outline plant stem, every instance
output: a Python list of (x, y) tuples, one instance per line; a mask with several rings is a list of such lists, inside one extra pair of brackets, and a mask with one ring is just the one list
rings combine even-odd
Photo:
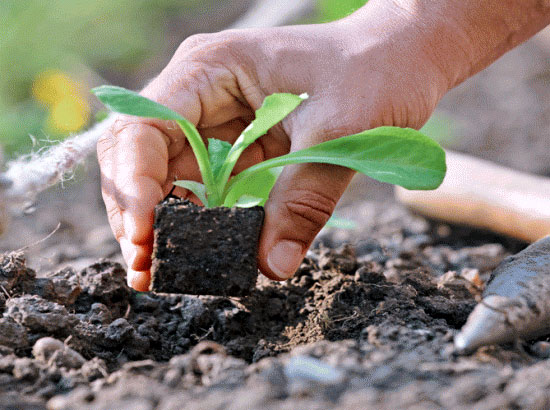
[(176, 121), (186, 136), (197, 160), (200, 172), (206, 189), (207, 203), (203, 205), (207, 207), (213, 207), (221, 205), (220, 193), (218, 191), (210, 165), (208, 154), (204, 143), (200, 135), (195, 128), (191, 126), (185, 121), (176, 120)]
[[(238, 139), (231, 149), (220, 171), (218, 181), (222, 187), (226, 187), (232, 171), (238, 159), (246, 147)], [(225, 199), (225, 194), (221, 196)]]

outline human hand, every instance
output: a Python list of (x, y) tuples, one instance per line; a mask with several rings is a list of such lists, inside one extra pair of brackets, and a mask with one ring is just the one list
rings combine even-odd
[[(277, 92), (308, 93), (311, 97), (280, 124), (245, 150), (233, 172), (238, 173), (255, 163), (314, 145), (327, 140), (383, 125), (421, 128), (448, 87), (448, 81), (408, 34), (401, 44), (401, 29), (389, 37), (388, 20), (397, 28), (400, 15), (379, 16), (374, 8), (369, 29), (358, 30), (358, 21), (352, 18), (329, 24), (268, 29), (238, 30), (194, 36), (184, 41), (168, 65), (155, 80), (142, 91), (143, 95), (173, 109), (195, 124), (204, 138), (215, 137), (232, 143), (254, 117), (254, 113), (267, 95)], [(98, 156), (102, 173), (102, 191), (110, 223), (128, 266), (128, 283), (137, 290), (147, 290), (149, 286), (153, 232), (153, 209), (172, 188), (174, 179), (200, 180), (200, 174), (192, 152), (181, 130), (173, 123), (151, 119), (120, 116), (112, 128), (98, 143)], [(325, 224), (354, 173), (346, 168), (321, 164), (302, 164), (286, 167), (277, 182), (265, 207), (266, 214), (260, 239), (258, 264), (261, 271), (273, 280), (285, 280), (294, 274), (316, 234)], [(197, 200), (183, 188), (176, 188), (175, 195)]]

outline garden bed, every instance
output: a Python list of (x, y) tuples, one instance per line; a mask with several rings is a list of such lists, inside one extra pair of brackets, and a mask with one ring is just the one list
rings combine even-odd
[[(532, 343), (522, 351), (512, 346), (483, 348), (471, 357), (453, 357), (451, 340), (475, 304), (475, 295), (479, 293), (474, 276), (484, 279), (503, 257), (524, 247), (522, 243), (487, 233), (425, 220), (390, 202), (369, 202), (352, 210), (361, 225), (357, 231), (327, 230), (318, 239), (294, 278), (281, 284), (261, 278), (253, 295), (241, 298), (138, 293), (126, 287), (123, 266), (105, 259), (76, 272), (69, 268), (36, 277), (20, 252), (2, 255), (0, 281), (6, 292), (0, 298), (3, 315), (1, 322), (0, 395), (4, 403), (29, 408), (44, 408), (49, 399), (50, 408), (134, 408), (176, 409), (186, 402), (186, 408), (255, 408), (479, 408), (538, 408), (537, 403), (547, 404), (550, 363), (531, 351)], [(36, 341), (48, 335), (66, 344), (58, 353), (42, 353), (32, 349)], [(81, 361), (69, 361), (74, 349), (83, 357)]]

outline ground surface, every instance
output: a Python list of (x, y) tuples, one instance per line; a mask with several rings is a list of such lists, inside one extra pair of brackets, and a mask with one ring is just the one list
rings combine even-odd
[[(422, 408), (454, 407), (497, 408), (523, 406), (541, 398), (532, 395), (533, 382), (529, 379), (550, 363), (521, 353), (513, 348), (487, 348), (468, 358), (453, 358), (450, 341), (473, 307), (479, 290), (459, 274), (485, 277), (509, 251), (517, 251), (523, 244), (487, 234), (435, 223), (413, 216), (395, 204), (370, 203), (354, 208), (355, 215), (366, 222), (358, 232), (325, 231), (293, 279), (281, 284), (262, 279), (254, 295), (246, 298), (201, 297), (136, 293), (126, 287), (123, 267), (106, 259), (78, 271), (67, 268), (39, 277), (25, 265), (22, 253), (5, 254), (0, 263), (0, 281), (5, 292), (1, 299), (0, 340), (3, 356), (0, 360), (0, 387), (4, 400), (21, 401), (33, 398), (42, 404), (49, 398), (51, 408), (179, 408), (184, 401), (187, 408), (252, 408), (270, 407), (305, 408), (349, 407)], [(62, 342), (59, 349), (34, 347), (36, 341), (48, 335)], [(550, 379), (535, 377), (543, 395)], [(73, 349), (82, 356), (72, 361)]]
[[(0, 245), (6, 251), (0, 259), (0, 408), (54, 409), (222, 409), (279, 408), (296, 409), (356, 408), (421, 409), (546, 409), (550, 407), (550, 361), (535, 343), (483, 348), (471, 357), (454, 357), (451, 340), (470, 312), (481, 289), (475, 278), (486, 280), (488, 274), (506, 255), (524, 248), (523, 243), (487, 233), (428, 220), (411, 214), (392, 200), (388, 187), (358, 180), (351, 189), (340, 213), (359, 222), (356, 231), (326, 230), (319, 237), (294, 279), (279, 284), (262, 278), (254, 294), (246, 298), (201, 297), (136, 293), (126, 287), (119, 251), (105, 223), (93, 167), (86, 178), (77, 173), (72, 189), (57, 189), (38, 199), (35, 213), (15, 219)], [(546, 174), (550, 161), (547, 140), (550, 127), (548, 99), (539, 99), (548, 70), (543, 52), (534, 44), (528, 44), (444, 100), (442, 107), (462, 121), (464, 139), (454, 145), (519, 168)], [(45, 237), (61, 223), (53, 236), (20, 252), (9, 252)], [(473, 120), (479, 116), (485, 125), (477, 127)], [(526, 154), (517, 154), (521, 144)]]

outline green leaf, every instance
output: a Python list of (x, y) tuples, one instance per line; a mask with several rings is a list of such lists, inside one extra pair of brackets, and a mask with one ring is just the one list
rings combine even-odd
[(239, 200), (233, 205), (235, 206), (244, 208), (248, 208), (256, 206), (261, 205), (264, 200), (265, 199), (249, 195), (244, 195), (239, 198)]
[(187, 121), (185, 118), (167, 107), (160, 104), (140, 95), (136, 92), (125, 89), (121, 87), (104, 85), (91, 90), (104, 105), (112, 111), (124, 114), (142, 117), (156, 118), (164, 120), (180, 120)]
[(220, 181), (227, 181), (235, 164), (242, 153), (246, 148), (256, 140), (267, 133), (269, 129), (285, 118), (289, 114), (299, 106), (309, 96), (305, 93), (300, 96), (288, 93), (277, 93), (266, 97), (263, 102), (262, 106), (256, 111), (255, 118), (247, 128), (242, 133), (235, 142), (229, 154), (221, 172)]
[(357, 224), (355, 221), (335, 215), (332, 215), (329, 219), (325, 225), (325, 227), (330, 228), (335, 228), (342, 229), (353, 230), (357, 228)]
[(101, 86), (91, 90), (104, 105), (112, 111), (124, 114), (143, 117), (156, 118), (164, 120), (175, 120), (182, 130), (189, 142), (195, 156), (206, 188), (207, 196), (209, 202), (202, 202), (207, 206), (217, 206), (222, 204), (218, 194), (224, 187), (218, 187), (215, 181), (209, 161), (209, 157), (203, 141), (198, 131), (194, 125), (182, 116), (172, 110), (137, 93), (120, 87), (112, 86)]
[(255, 165), (245, 170), (231, 180), (225, 192), (229, 192), (235, 184), (243, 184), (242, 180), (248, 180), (251, 176), (270, 168), (300, 163), (322, 163), (338, 165), (350, 168), (382, 182), (399, 185), (408, 189), (435, 189), (442, 183), (446, 170), (445, 153), (439, 144), (414, 129), (404, 129), (396, 127), (381, 127), (325, 142), (309, 148), (271, 159)]
[(209, 159), (214, 177), (217, 180), (221, 169), (225, 160), (226, 160), (228, 154), (232, 147), (230, 143), (218, 139), (210, 138), (208, 140), (208, 153)]
[(206, 207), (207, 201), (206, 194), (206, 190), (205, 186), (201, 183), (195, 181), (185, 180), (179, 180), (174, 182), (174, 185), (184, 188), (194, 193)]
[(261, 107), (255, 112), (255, 118), (249, 126), (242, 133), (235, 143), (235, 147), (243, 146), (246, 147), (260, 137), (266, 134), (268, 130), (281, 121), (301, 104), (304, 100), (308, 98), (308, 94), (303, 94), (299, 96), (288, 93), (277, 93), (266, 97)]
[(257, 204), (263, 206), (267, 200), (272, 189), (277, 179), (283, 168), (280, 167), (276, 168), (267, 169), (262, 172), (255, 173), (254, 178), (244, 179), (243, 178), (242, 183), (234, 185), (225, 198), (224, 202), (224, 206), (231, 207), (237, 204), (240, 198), (244, 196), (252, 196), (263, 200)]

